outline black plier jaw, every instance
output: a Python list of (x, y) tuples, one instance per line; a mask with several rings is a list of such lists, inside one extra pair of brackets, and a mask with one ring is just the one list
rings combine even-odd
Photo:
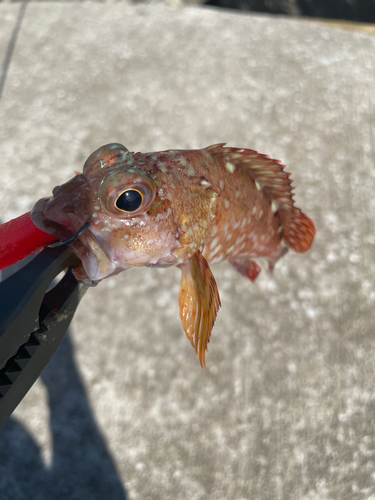
[[(5, 422), (34, 383), (59, 346), (69, 326), (77, 307), (88, 287), (77, 282), (70, 268), (77, 266), (80, 261), (66, 245), (58, 248), (47, 248), (20, 270), (0, 283), (0, 426)], [(48, 290), (56, 277), (65, 269), (65, 275), (52, 289)]]

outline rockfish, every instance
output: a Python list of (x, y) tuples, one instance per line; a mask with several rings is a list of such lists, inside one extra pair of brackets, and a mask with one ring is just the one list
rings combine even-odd
[(52, 197), (39, 200), (32, 211), (32, 220), (38, 227), (62, 240), (71, 236), (85, 224), (90, 227), (69, 246), (82, 262), (74, 271), (76, 278), (87, 285), (94, 285), (103, 279), (135, 266), (163, 267), (178, 266), (182, 273), (179, 297), (180, 316), (184, 330), (192, 345), (201, 364), (205, 367), (205, 353), (220, 304), (218, 289), (209, 264), (227, 260), (243, 276), (254, 282), (261, 269), (254, 259), (261, 258), (267, 259), (270, 270), (289, 248), (296, 252), (305, 252), (310, 248), (316, 232), (315, 222), (294, 206), (290, 175), (281, 163), (253, 150), (233, 148), (218, 144), (199, 150), (173, 150), (149, 153), (131, 153), (122, 144), (109, 144), (98, 149), (86, 161), (83, 172), (61, 186), (54, 187)]

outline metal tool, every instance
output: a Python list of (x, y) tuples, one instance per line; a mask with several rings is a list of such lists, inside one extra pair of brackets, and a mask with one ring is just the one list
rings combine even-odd
[[(29, 390), (51, 358), (60, 344), (69, 326), (77, 307), (87, 288), (86, 286), (78, 283), (70, 268), (77, 266), (80, 262), (67, 246), (63, 245), (56, 248), (46, 248), (29, 263), (0, 283), (0, 426), (5, 422)], [(51, 284), (62, 271), (64, 276), (51, 289)]]

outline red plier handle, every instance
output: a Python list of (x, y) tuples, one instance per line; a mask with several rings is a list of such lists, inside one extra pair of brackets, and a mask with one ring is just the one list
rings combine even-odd
[(37, 228), (30, 218), (31, 212), (25, 214), (4, 224), (0, 225), (0, 270), (4, 269), (32, 255), (52, 243), (58, 241), (57, 238)]

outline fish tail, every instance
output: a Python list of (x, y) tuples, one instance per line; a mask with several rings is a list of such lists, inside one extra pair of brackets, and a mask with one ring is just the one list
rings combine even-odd
[(283, 224), (283, 238), (288, 247), (290, 247), (293, 251), (302, 253), (307, 251), (311, 246), (316, 233), (316, 226), (313, 220), (302, 212), (297, 208), (293, 207), (294, 209), (289, 217), (281, 217)]

